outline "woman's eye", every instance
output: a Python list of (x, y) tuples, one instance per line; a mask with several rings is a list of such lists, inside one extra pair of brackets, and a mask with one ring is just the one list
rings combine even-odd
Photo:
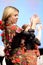
[(16, 15), (18, 14), (14, 15), (14, 16), (18, 16)]
[(17, 14), (13, 16), (18, 16), (18, 14)]

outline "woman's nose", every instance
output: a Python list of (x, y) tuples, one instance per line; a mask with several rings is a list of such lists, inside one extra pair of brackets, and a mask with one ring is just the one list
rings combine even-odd
[(15, 17), (18, 19), (18, 16)]

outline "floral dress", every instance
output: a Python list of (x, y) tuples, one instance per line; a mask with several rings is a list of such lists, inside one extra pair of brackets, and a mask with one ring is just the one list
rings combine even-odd
[(22, 49), (22, 53), (20, 48), (17, 49), (16, 49), (12, 52), (14, 52), (12, 58), (12, 63), (15, 65), (37, 65), (37, 57), (34, 51), (32, 50), (26, 50), (24, 53)]
[(12, 26), (6, 25), (4, 30), (3, 31), (2, 36), (2, 40), (5, 46), (5, 51), (4, 49), (5, 55), (7, 58), (10, 57), (10, 53), (9, 53), (11, 50), (11, 44), (13, 37), (14, 36), (15, 36), (16, 32), (20, 33), (18, 32), (22, 29), (20, 28), (16, 25), (10, 25)]

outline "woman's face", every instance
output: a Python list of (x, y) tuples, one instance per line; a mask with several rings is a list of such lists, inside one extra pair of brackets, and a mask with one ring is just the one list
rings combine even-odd
[(8, 21), (12, 23), (12, 24), (16, 24), (18, 19), (18, 12), (16, 10), (8, 19)]

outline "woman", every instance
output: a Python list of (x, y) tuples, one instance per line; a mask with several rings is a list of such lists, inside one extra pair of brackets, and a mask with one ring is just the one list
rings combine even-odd
[[(10, 60), (9, 61), (10, 53), (9, 52), (11, 51), (11, 42), (12, 42), (12, 38), (13, 38), (13, 36), (15, 36), (16, 34), (15, 32), (19, 27), (16, 24), (18, 19), (19, 10), (16, 8), (12, 6), (7, 6), (7, 7), (6, 6), (3, 13), (3, 16), (2, 16), (2, 23), (3, 23), (3, 33), (2, 33), (2, 40), (4, 43), (5, 44), (5, 49), (4, 52), (5, 52), (5, 57), (7, 62), (7, 65), (9, 65), (11, 62), (9, 62)], [(8, 63), (9, 62), (9, 63)]]

